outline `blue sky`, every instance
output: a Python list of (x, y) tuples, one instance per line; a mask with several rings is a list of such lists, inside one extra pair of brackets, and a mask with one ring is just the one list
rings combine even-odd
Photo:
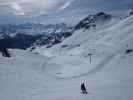
[(51, 21), (53, 22), (54, 20), (58, 21), (60, 19), (64, 20), (67, 18), (71, 19), (71, 17), (76, 18), (91, 14), (92, 13), (98, 12), (100, 11), (104, 11), (102, 10), (112, 13), (112, 12), (119, 13), (123, 13), (123, 11), (124, 11), (132, 7), (133, 7), (133, 0), (0, 0), (0, 23), (18, 23), (32, 21), (38, 21), (43, 20), (44, 22)]

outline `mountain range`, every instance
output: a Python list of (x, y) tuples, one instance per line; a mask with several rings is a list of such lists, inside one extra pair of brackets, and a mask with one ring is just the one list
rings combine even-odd
[(85, 29), (83, 30), (91, 29), (89, 30), (93, 29), (96, 30), (94, 29), (100, 28), (106, 24), (107, 24), (111, 21), (112, 17), (110, 14), (107, 14), (103, 12), (99, 12), (99, 13), (92, 15), (90, 15), (85, 18), (80, 20), (77, 25), (72, 26), (64, 24), (66, 23), (54, 24), (56, 25), (51, 24), (47, 25), (34, 23), (29, 23), (14, 25), (9, 24), (7, 25), (0, 25), (0, 40), (2, 44), (0, 45), (1, 47), (5, 46), (7, 48), (18, 48), (22, 49), (31, 48), (29, 47), (34, 48), (38, 46), (41, 46), (46, 45), (48, 48), (51, 47), (56, 44), (60, 43), (66, 38), (70, 36), (76, 31), (80, 29)]

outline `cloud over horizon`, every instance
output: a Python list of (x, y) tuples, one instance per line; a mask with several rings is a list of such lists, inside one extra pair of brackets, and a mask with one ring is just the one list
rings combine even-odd
[(0, 0), (0, 22), (4, 20), (2, 19), (8, 19), (8, 21), (11, 21), (13, 18), (15, 22), (16, 17), (19, 21), (19, 19), (23, 20), (27, 19), (27, 20), (40, 17), (41, 15), (43, 19), (47, 17), (48, 18), (66, 17), (68, 16), (69, 17), (79, 15), (89, 14), (89, 13), (101, 11), (115, 11), (119, 10), (119, 12), (123, 12), (124, 9), (132, 8), (133, 6), (133, 1), (131, 0), (81, 0), (83, 1), (79, 0)]
[[(0, 0), (0, 8), (7, 8), (3, 10), (7, 11), (5, 10), (7, 10), (8, 7), (8, 11), (9, 9), (11, 13), (17, 15), (31, 15), (33, 16), (35, 14), (39, 15), (40, 14), (45, 14), (56, 11), (57, 10), (65, 9), (72, 1), (75, 1), (73, 0), (19, 0), (21, 1), (15, 0)], [(1, 11), (0, 13), (1, 15)]]

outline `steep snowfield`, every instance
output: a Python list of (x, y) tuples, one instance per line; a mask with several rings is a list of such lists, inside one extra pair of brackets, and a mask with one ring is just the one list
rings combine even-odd
[[(47, 49), (44, 47), (35, 49), (35, 52), (38, 52), (43, 55), (43, 56), (28, 52), (28, 51), (15, 50), (11, 50), (12, 54), (12, 58), (6, 58), (0, 57), (0, 99), (3, 100), (132, 100), (133, 98), (132, 91), (133, 93), (133, 63), (132, 58), (133, 60), (133, 54), (132, 52), (128, 54), (125, 53), (126, 49), (133, 49), (133, 39), (132, 41), (133, 35), (133, 16), (130, 17), (108, 28), (97, 31), (91, 31), (87, 30), (84, 32), (80, 30), (74, 33), (71, 37), (67, 39), (62, 43), (55, 46), (51, 48)], [(88, 93), (88, 95), (81, 94), (80, 85), (85, 79), (85, 83)], [(92, 60), (90, 64), (90, 52), (92, 55)]]
[(83, 55), (83, 53), (93, 52), (97, 52), (96, 53), (102, 50), (103, 48), (104, 52), (106, 48), (108, 52), (110, 48), (114, 47), (114, 49), (121, 49), (123, 48), (121, 47), (130, 46), (130, 43), (132, 47), (132, 42), (133, 32), (132, 34), (133, 28), (133, 16), (127, 18), (123, 20), (116, 24), (111, 25), (113, 26), (103, 28), (100, 30), (85, 30), (85, 31), (81, 29), (81, 30), (76, 31), (71, 37), (66, 39), (60, 44), (53, 47), (49, 49), (45, 49), (45, 47), (39, 48), (38, 47), (35, 51), (45, 55), (45, 52), (49, 51), (49, 55), (50, 54), (54, 54), (57, 55), (57, 51), (59, 53), (74, 53), (72, 54), (78, 53), (78, 55)]

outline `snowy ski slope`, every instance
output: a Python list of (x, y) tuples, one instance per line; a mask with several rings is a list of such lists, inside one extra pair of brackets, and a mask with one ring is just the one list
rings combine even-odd
[[(125, 53), (126, 49), (133, 49), (133, 16), (131, 16), (110, 27), (96, 31), (91, 31), (87, 30), (84, 32), (80, 30), (76, 32), (70, 37), (60, 44), (48, 49), (44, 47), (38, 48), (34, 51), (39, 53), (42, 55), (38, 55), (27, 51), (17, 50), (9, 50), (13, 53), (11, 58), (5, 58), (0, 56), (0, 100), (132, 100), (133, 98), (133, 94), (132, 96), (133, 90), (133, 54), (132, 52), (128, 54)], [(89, 94), (85, 95), (81, 94), (80, 85), (84, 80), (87, 90)], [(90, 58), (88, 54), (92, 53), (92, 61), (90, 64)], [(64, 48), (63, 45), (68, 45)]]

